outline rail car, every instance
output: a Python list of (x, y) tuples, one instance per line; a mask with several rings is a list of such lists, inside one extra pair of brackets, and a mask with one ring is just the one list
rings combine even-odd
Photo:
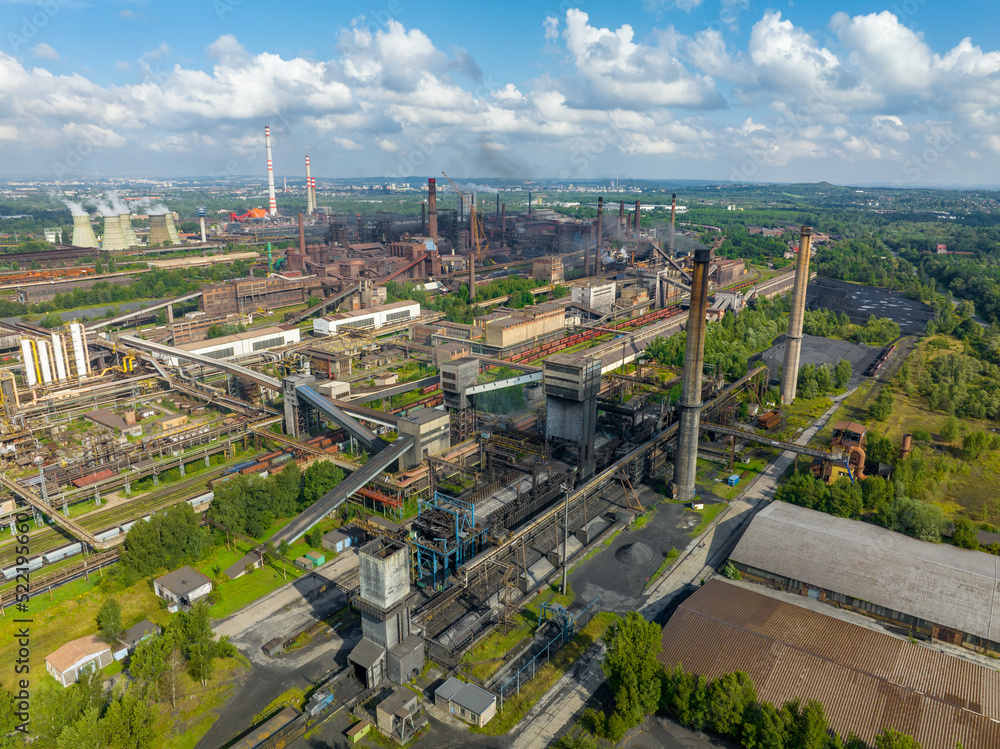
[[(83, 542), (73, 542), (28, 559), (25, 567), (11, 566), (0, 570), (5, 580), (13, 580), (19, 572), (23, 572), (26, 566), (27, 572), (33, 572), (45, 566), (54, 564), (83, 552)], [(100, 541), (107, 541), (127, 533), (139, 520), (132, 520), (100, 531), (94, 534), (94, 538)], [(198, 513), (206, 511), (214, 496), (214, 492), (210, 491), (184, 501)], [(152, 515), (146, 515), (141, 520), (148, 521)]]
[(429, 394), (439, 389), (439, 384), (433, 384), (420, 389), (419, 392), (425, 395)]

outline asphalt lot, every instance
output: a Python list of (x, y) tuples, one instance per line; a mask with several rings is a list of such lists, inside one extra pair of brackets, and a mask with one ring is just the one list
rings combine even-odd
[[(877, 358), (882, 348), (853, 343), (845, 341), (803, 334), (800, 355), (800, 365), (809, 364), (817, 365), (828, 364), (834, 367), (842, 358), (851, 361), (853, 372), (848, 388), (854, 388), (864, 380), (863, 374), (871, 363)], [(757, 355), (751, 361), (751, 368), (756, 360), (768, 366), (768, 378), (773, 383), (780, 382), (780, 372), (783, 365), (787, 341), (787, 336), (783, 335), (777, 338), (773, 346)]]
[(902, 334), (922, 335), (926, 334), (926, 323), (934, 317), (929, 306), (906, 297), (899, 292), (826, 278), (818, 278), (808, 285), (806, 303), (806, 309), (824, 308), (847, 314), (854, 323), (864, 323), (871, 315), (890, 318), (899, 323)]

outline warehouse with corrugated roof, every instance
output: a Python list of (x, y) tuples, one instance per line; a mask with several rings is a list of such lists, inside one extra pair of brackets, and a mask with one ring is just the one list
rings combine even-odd
[(757, 514), (730, 556), (734, 565), (748, 579), (857, 610), (945, 642), (1000, 651), (1000, 558), (993, 555), (919, 540), (860, 521), (841, 518), (783, 502), (774, 502)]
[(823, 706), (831, 727), (844, 738), (853, 731), (870, 745), (881, 731), (890, 727), (914, 737), (924, 749), (954, 749), (958, 741), (965, 747), (1000, 747), (1000, 671), (900, 638), (776, 599), (775, 593), (757, 592), (747, 585), (714, 578), (683, 603), (664, 627), (659, 661), (670, 670), (680, 663), (685, 670), (711, 680), (736, 671), (748, 673), (755, 686), (758, 699), (779, 706), (790, 699), (818, 700)]

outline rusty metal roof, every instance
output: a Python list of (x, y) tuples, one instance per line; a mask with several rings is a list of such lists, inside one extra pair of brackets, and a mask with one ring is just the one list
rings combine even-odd
[(1000, 642), (1000, 558), (990, 554), (922, 541), (860, 521), (841, 518), (782, 502), (774, 502), (758, 513), (730, 556), (734, 561), (825, 590), (835, 592), (995, 642)]
[(953, 749), (958, 741), (965, 747), (1000, 747), (1000, 672), (914, 643), (797, 606), (720, 579), (712, 579), (681, 606), (663, 629), (661, 662), (670, 669), (679, 663), (688, 671), (713, 679), (740, 670), (751, 676), (759, 699), (778, 705), (790, 699), (814, 699), (822, 703), (832, 728), (844, 736), (853, 731), (871, 745), (875, 736), (888, 726), (911, 735), (926, 749)]

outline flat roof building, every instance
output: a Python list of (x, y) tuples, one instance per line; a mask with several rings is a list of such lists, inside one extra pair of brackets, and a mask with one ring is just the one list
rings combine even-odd
[(479, 727), (486, 725), (496, 714), (497, 698), (495, 694), (476, 685), (463, 682), (454, 677), (450, 677), (435, 691), (434, 700), (436, 706), (449, 711), (451, 715)]
[(731, 554), (731, 561), (749, 579), (791, 590), (816, 599), (859, 610), (873, 616), (898, 622), (904, 626), (956, 645), (964, 644), (1000, 652), (1000, 572), (994, 555), (919, 540), (860, 521), (846, 519), (782, 502), (774, 502), (757, 514)]
[[(215, 359), (232, 359), (252, 355), (261, 351), (301, 342), (300, 330), (295, 325), (281, 325), (255, 329), (227, 336), (183, 344), (175, 347), (180, 350), (200, 354)], [(163, 356), (173, 367), (179, 364), (177, 357)]]
[(166, 600), (182, 604), (188, 604), (210, 593), (212, 589), (211, 579), (189, 566), (184, 566), (154, 580), (154, 594)]
[(679, 664), (687, 671), (712, 680), (740, 670), (752, 679), (758, 700), (778, 705), (792, 699), (820, 701), (831, 727), (844, 737), (853, 732), (870, 745), (881, 731), (890, 727), (914, 737), (924, 749), (954, 749), (959, 742), (966, 747), (1000, 747), (1000, 671), (883, 632), (785, 602), (748, 586), (715, 578), (682, 603), (663, 629), (660, 662), (669, 670)]
[(360, 329), (379, 329), (383, 327), (407, 322), (420, 317), (421, 312), (419, 302), (401, 301), (371, 307), (352, 312), (347, 312), (324, 316), (313, 320), (313, 333), (319, 335), (335, 335), (341, 328)]

